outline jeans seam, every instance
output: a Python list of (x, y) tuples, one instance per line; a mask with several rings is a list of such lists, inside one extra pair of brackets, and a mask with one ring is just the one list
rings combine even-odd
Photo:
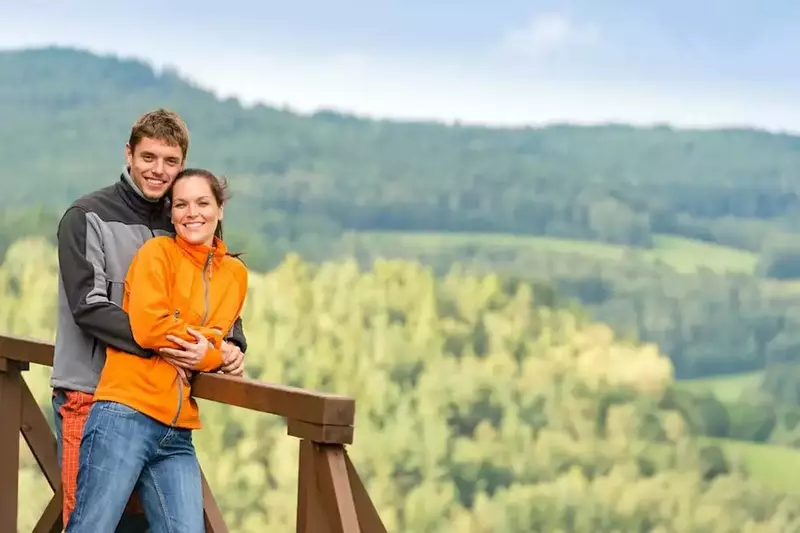
[(174, 433), (171, 427), (168, 427), (166, 431), (163, 436), (159, 439), (158, 444), (159, 449), (161, 448), (172, 439)]
[(153, 485), (158, 496), (159, 502), (162, 512), (167, 528), (167, 533), (171, 533), (172, 529), (172, 522), (170, 517), (168, 514), (167, 509), (162, 490), (161, 490), (157, 481), (157, 478), (154, 474), (151, 467), (148, 465), (144, 467), (152, 481)]
[[(90, 468), (91, 460), (93, 445), (96, 435), (96, 428), (93, 428), (91, 435), (87, 443), (87, 447), (86, 468)], [(83, 501), (81, 506), (73, 508), (73, 510), (70, 516), (70, 520), (76, 513), (79, 517), (83, 514), (82, 511), (86, 503), (87, 502)], [(78, 500), (77, 497), (77, 493), (80, 487), (76, 482), (76, 504)], [(78, 471), (77, 481), (79, 480), (80, 472), (80, 467)]]

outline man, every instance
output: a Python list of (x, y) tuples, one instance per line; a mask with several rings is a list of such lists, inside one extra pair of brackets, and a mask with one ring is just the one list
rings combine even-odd
[[(133, 339), (128, 316), (121, 308), (124, 281), (131, 259), (145, 241), (157, 235), (174, 234), (165, 195), (176, 176), (184, 167), (189, 145), (189, 135), (186, 126), (177, 114), (163, 109), (145, 113), (134, 123), (125, 149), (126, 165), (117, 183), (88, 194), (75, 201), (64, 213), (58, 227), (59, 283), (59, 307), (53, 371), (51, 379), (59, 458), (62, 470), (63, 502), (63, 520), (65, 525), (74, 506), (80, 445), (83, 429), (105, 359), (106, 346), (112, 346), (140, 357), (164, 357), (177, 368), (185, 380), (192, 362), (206, 346), (195, 344), (172, 354), (157, 354), (141, 349)], [(243, 374), (243, 353), (247, 347), (241, 324), (238, 319), (223, 346), (224, 362), (222, 372), (238, 375)], [(129, 533), (146, 531), (146, 521), (132, 498), (132, 504), (116, 531)]]

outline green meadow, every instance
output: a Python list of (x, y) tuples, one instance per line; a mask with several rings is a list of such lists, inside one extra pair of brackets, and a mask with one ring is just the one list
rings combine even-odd
[(730, 459), (740, 464), (757, 480), (765, 486), (778, 492), (786, 494), (800, 495), (800, 478), (789, 473), (800, 471), (800, 450), (778, 445), (746, 442), (727, 439), (720, 439), (704, 438), (705, 442), (718, 445), (723, 448)]
[(758, 392), (763, 374), (760, 370), (755, 372), (745, 373), (722, 376), (715, 376), (707, 378), (697, 379), (681, 380), (679, 383), (682, 388), (695, 392), (709, 392), (715, 395), (720, 401), (725, 402), (737, 401), (747, 395), (752, 395)]
[(576, 240), (533, 236), (486, 233), (390, 232), (380, 231), (376, 232), (351, 232), (344, 238), (348, 242), (384, 249), (401, 248), (424, 252), (441, 251), (458, 247), (473, 246), (488, 250), (515, 249), (522, 251), (545, 251), (580, 254), (602, 259), (620, 259), (633, 256), (654, 262), (662, 262), (682, 273), (693, 273), (704, 267), (717, 273), (732, 272), (753, 274), (758, 259), (756, 254), (732, 248), (675, 236), (659, 235), (654, 238), (653, 248), (637, 248), (594, 241)]

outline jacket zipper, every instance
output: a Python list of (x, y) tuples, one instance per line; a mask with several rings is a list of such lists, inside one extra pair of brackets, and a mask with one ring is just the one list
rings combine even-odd
[[(203, 271), (204, 293), (204, 314), (202, 320), (201, 325), (205, 325), (208, 317), (210, 305), (210, 300), (209, 302), (210, 281), (212, 274), (213, 267), (212, 262), (213, 256), (213, 252), (209, 251)], [(205, 276), (207, 272), (208, 276)]]
[[(210, 305), (210, 290), (209, 283), (212, 273), (213, 268), (212, 267), (213, 251), (209, 251), (203, 270), (204, 296), (204, 314), (202, 320), (201, 325), (205, 325), (208, 317)], [(174, 426), (178, 419), (182, 410), (183, 394), (183, 385), (179, 375), (176, 375), (176, 380), (178, 384), (178, 405), (176, 413), (170, 425), (170, 426)]]
[(174, 426), (178, 419), (180, 415), (182, 404), (183, 385), (180, 376), (176, 373), (176, 379), (178, 386), (178, 405), (176, 413), (173, 419), (170, 424), (170, 426)]

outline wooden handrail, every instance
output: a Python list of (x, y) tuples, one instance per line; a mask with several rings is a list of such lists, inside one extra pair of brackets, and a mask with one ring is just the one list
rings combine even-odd
[[(267, 383), (254, 380), (223, 375), (202, 373), (196, 376), (193, 382), (192, 391), (194, 397), (213, 401), (314, 424), (347, 426), (353, 424), (355, 412), (355, 400), (344, 396), (311, 391), (300, 388)], [(39, 340), (15, 336), (0, 336), (0, 357), (25, 363), (29, 363), (52, 367), (53, 363), (53, 345)]]
[[(198, 374), (193, 384), (193, 396), (229, 405), (284, 417), (287, 421), (287, 434), (301, 438), (298, 489), (297, 533), (387, 533), (385, 528), (348, 455), (344, 445), (353, 442), (355, 410), (355, 401), (348, 397), (218, 374)], [(19, 451), (19, 431), (23, 436), (55, 494), (33, 531), (56, 533), (62, 530), (60, 478), (57, 461), (55, 437), (21, 374), (31, 364), (53, 366), (53, 345), (39, 340), (0, 334), (0, 481), (0, 532), (17, 532)], [(203, 476), (205, 525), (207, 533), (228, 533), (208, 484)]]

